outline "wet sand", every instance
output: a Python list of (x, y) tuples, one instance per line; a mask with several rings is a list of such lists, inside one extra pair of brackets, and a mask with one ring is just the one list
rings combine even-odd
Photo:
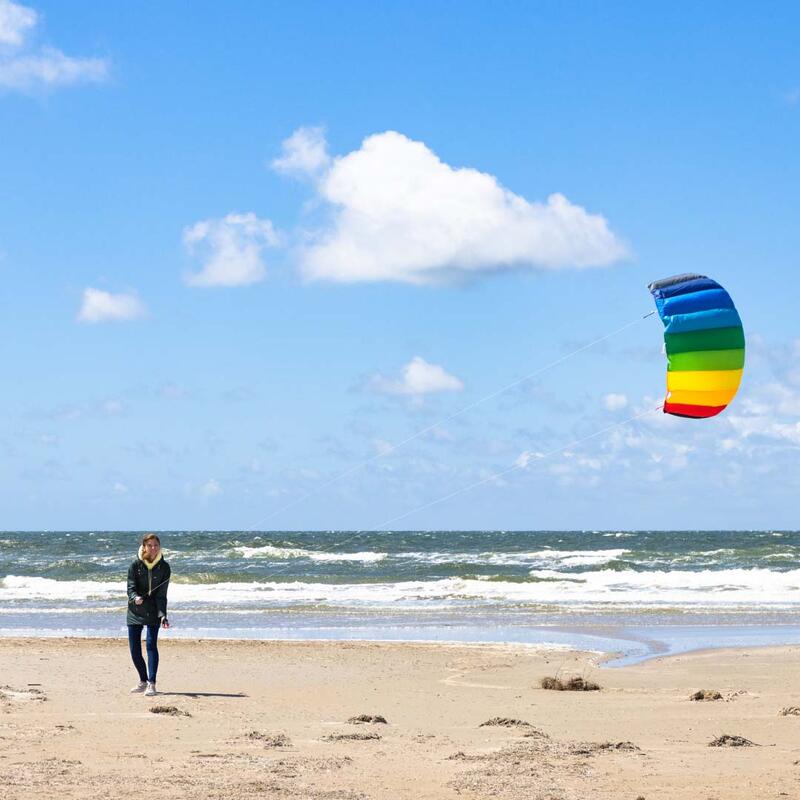
[[(800, 706), (800, 647), (717, 650), (670, 657), (622, 668), (602, 668), (595, 654), (488, 645), (170, 640), (167, 633), (160, 644), (159, 696), (152, 698), (127, 693), (137, 680), (123, 639), (0, 639), (0, 793), (5, 798), (113, 798), (139, 796), (190, 798), (308, 798), (314, 800), (485, 798), (649, 800), (755, 800), (800, 797), (800, 713), (781, 715), (781, 709)], [(541, 677), (556, 675), (565, 679), (576, 675), (601, 684), (600, 692), (559, 692), (540, 689)], [(710, 741), (724, 734), (746, 738), (754, 746), (708, 747)], [(688, 696), (699, 689), (719, 690), (720, 700), (692, 702)], [(347, 722), (357, 715), (382, 715), (388, 722)], [(175, 707), (173, 713), (151, 713), (155, 706)], [(505, 724), (481, 725), (497, 717)]]

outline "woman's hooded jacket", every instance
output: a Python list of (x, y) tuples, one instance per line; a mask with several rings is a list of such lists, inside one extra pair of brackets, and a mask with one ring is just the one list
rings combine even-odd
[[(171, 571), (169, 566), (160, 553), (153, 562), (146, 562), (143, 557), (143, 548), (141, 546), (137, 558), (129, 565), (127, 583), (128, 606), (127, 615), (127, 625), (158, 625), (167, 614), (167, 592)], [(143, 597), (142, 605), (136, 605), (134, 601), (137, 596)]]

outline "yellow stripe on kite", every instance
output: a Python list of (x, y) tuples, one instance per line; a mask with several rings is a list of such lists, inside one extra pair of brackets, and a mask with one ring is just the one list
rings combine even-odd
[(685, 390), (669, 391), (667, 395), (667, 400), (672, 403), (677, 404), (694, 405), (715, 407), (728, 405), (736, 394), (736, 389), (727, 389), (729, 390), (707, 391), (691, 391)]
[(740, 384), (743, 370), (688, 371), (681, 371), (667, 372), (667, 387), (668, 391), (686, 390), (691, 391), (707, 392), (729, 390), (736, 390)]

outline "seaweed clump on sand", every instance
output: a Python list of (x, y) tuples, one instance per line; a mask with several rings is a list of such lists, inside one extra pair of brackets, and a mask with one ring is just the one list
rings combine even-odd
[(346, 723), (353, 724), (388, 724), (386, 718), (381, 715), (360, 714), (349, 718)]
[(708, 746), (713, 747), (742, 747), (759, 746), (752, 741), (742, 736), (723, 734), (710, 742)]
[(271, 747), (278, 748), (291, 746), (291, 740), (284, 733), (268, 734), (253, 730), (245, 734), (245, 738), (252, 741), (259, 741), (266, 747)]
[(508, 727), (533, 727), (530, 723), (519, 719), (500, 717), (494, 717), (480, 724), (479, 727), (493, 726)]
[(709, 690), (701, 689), (692, 694), (689, 699), (692, 701), (714, 701), (722, 699), (722, 696), (720, 692), (716, 690)]
[(156, 705), (149, 708), (150, 712), (156, 714), (172, 716), (182, 716), (191, 717), (190, 713), (177, 708), (176, 706), (162, 705)]
[(800, 707), (793, 706), (782, 708), (778, 715), (785, 716), (800, 716)]
[(356, 741), (377, 740), (382, 739), (380, 735), (374, 732), (364, 731), (366, 732), (342, 733), (331, 734), (324, 737), (324, 740), (333, 742), (334, 741)]
[(541, 680), (540, 684), (542, 689), (560, 691), (598, 691), (601, 687), (597, 683), (583, 679), (583, 677), (577, 676), (565, 680), (555, 677), (546, 677)]

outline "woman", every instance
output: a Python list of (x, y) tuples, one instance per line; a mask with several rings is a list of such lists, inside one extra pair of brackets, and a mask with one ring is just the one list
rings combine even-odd
[[(156, 534), (148, 533), (143, 536), (137, 557), (131, 564), (128, 570), (127, 586), (128, 602), (127, 620), (130, 651), (133, 662), (141, 681), (130, 692), (143, 693), (147, 696), (157, 695), (156, 682), (159, 658), (157, 646), (159, 627), (170, 628), (167, 616), (167, 592), (171, 571), (167, 562), (162, 558), (160, 540)], [(147, 627), (146, 644), (148, 660), (146, 669), (141, 647), (141, 636), (143, 627)]]

